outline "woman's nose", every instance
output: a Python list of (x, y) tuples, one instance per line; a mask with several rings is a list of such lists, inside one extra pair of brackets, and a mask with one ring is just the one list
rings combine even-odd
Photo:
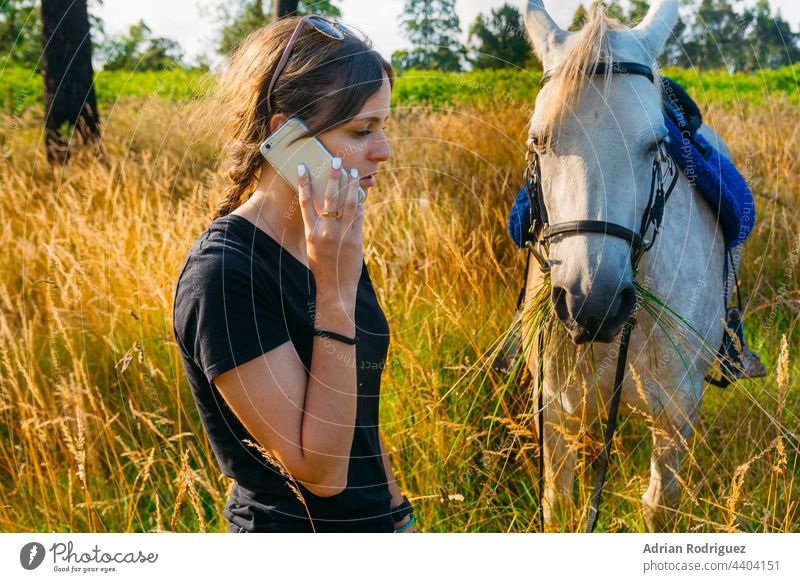
[(390, 157), (390, 149), (388, 141), (385, 136), (382, 138), (374, 141), (368, 151), (368, 157), (371, 161), (382, 162), (387, 161)]

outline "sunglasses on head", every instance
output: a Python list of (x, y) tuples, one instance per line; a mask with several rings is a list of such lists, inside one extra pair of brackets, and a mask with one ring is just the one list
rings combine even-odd
[(318, 15), (306, 15), (298, 22), (285, 48), (272, 76), (266, 95), (266, 101), (269, 113), (272, 114), (271, 95), (276, 82), (286, 65), (296, 42), (302, 31), (306, 26), (310, 26), (316, 31), (330, 39), (340, 41), (344, 40), (348, 35), (363, 41), (367, 38), (358, 30), (339, 21)]

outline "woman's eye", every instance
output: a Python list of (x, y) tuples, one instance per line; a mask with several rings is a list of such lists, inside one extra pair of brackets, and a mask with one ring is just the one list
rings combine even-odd
[(362, 131), (357, 131), (355, 132), (357, 136), (361, 137), (365, 137), (369, 136), (372, 132), (371, 130), (360, 130)]

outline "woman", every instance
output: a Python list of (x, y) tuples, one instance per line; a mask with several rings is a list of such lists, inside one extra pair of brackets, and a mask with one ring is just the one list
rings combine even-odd
[[(214, 130), (227, 129), (231, 185), (210, 226), (191, 247), (179, 277), (175, 296), (174, 328), (187, 376), (205, 429), (222, 472), (237, 481), (224, 512), (233, 532), (413, 531), (413, 510), (395, 483), (378, 426), (379, 387), (389, 342), (389, 328), (374, 292), (362, 252), (363, 209), (358, 202), (358, 186), (366, 192), (375, 184), (375, 173), (390, 154), (383, 127), (388, 116), (394, 71), (364, 38), (338, 22), (315, 16), (285, 19), (252, 34), (233, 57), (217, 88)], [(258, 145), (289, 118), (299, 118), (335, 157), (325, 193), (311, 191), (309, 176), (299, 159), (297, 192), (261, 156)], [(337, 192), (341, 165), (351, 171), (347, 191)]]

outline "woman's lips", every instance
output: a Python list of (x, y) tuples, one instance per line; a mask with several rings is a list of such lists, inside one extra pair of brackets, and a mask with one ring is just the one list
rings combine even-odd
[(376, 185), (377, 181), (374, 175), (370, 175), (364, 177), (359, 180), (359, 183), (362, 188), (368, 188)]

